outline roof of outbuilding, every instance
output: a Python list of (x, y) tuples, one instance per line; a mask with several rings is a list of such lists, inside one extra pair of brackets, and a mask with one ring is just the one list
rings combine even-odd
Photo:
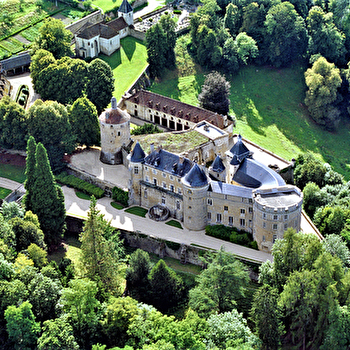
[(130, 160), (131, 162), (138, 163), (143, 162), (145, 157), (145, 154), (141, 146), (138, 141), (137, 141), (133, 150), (132, 153)]
[(212, 165), (212, 170), (215, 172), (219, 173), (225, 170), (225, 167), (222, 161), (222, 160), (219, 155), (217, 155)]
[(195, 163), (183, 180), (185, 185), (193, 187), (202, 187), (208, 184), (208, 179), (204, 171), (199, 167), (197, 163)]
[(148, 155), (145, 159), (145, 164), (149, 164), (149, 165), (154, 167), (161, 171), (165, 171), (170, 173), (181, 177), (187, 174), (191, 170), (192, 163), (189, 159), (185, 158), (181, 158), (177, 155), (162, 149), (154, 151)]
[(207, 110), (199, 107), (193, 106), (149, 91), (142, 90), (135, 92), (132, 96), (125, 98), (135, 104), (158, 110), (162, 113), (167, 113), (173, 115), (174, 117), (183, 119), (194, 123), (198, 123), (205, 120), (210, 123), (222, 129), (233, 123), (227, 120), (221, 115)]
[(126, 13), (133, 12), (133, 9), (127, 0), (123, 0), (123, 1), (118, 10), (118, 12)]
[(236, 172), (233, 177), (233, 180), (239, 184), (251, 188), (270, 187), (279, 186), (284, 186), (285, 182), (279, 174), (273, 170), (261, 163), (253, 159), (245, 158)]
[(15, 56), (13, 56), (7, 59), (0, 61), (1, 65), (1, 69), (5, 71), (29, 65), (31, 62), (31, 58), (28, 50), (24, 52), (19, 54)]

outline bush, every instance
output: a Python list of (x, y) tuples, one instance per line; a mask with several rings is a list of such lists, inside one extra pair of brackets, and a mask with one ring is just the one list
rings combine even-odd
[(117, 187), (114, 187), (112, 190), (112, 199), (117, 202), (125, 206), (128, 206), (128, 192), (121, 189)]
[(183, 12), (181, 10), (175, 9), (173, 11), (174, 14), (179, 14), (179, 15)]
[(258, 250), (257, 242), (253, 240), (252, 234), (248, 232), (243, 231), (239, 231), (235, 228), (222, 225), (208, 225), (205, 230), (207, 235), (210, 236), (237, 244), (250, 248)]
[(132, 135), (139, 135), (148, 134), (161, 133), (162, 131), (155, 125), (149, 123), (145, 123), (144, 125), (134, 128), (131, 132)]
[(63, 172), (58, 175), (56, 175), (56, 181), (60, 183), (74, 188), (80, 191), (89, 195), (93, 195), (97, 198), (101, 198), (104, 194), (104, 190), (96, 186), (78, 178), (72, 175), (69, 175), (65, 172)]

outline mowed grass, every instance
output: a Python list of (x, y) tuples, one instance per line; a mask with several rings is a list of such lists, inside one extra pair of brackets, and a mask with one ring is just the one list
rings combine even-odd
[(22, 183), (24, 182), (26, 178), (25, 173), (25, 167), (18, 166), (9, 164), (0, 164), (0, 177), (3, 177), (17, 182)]
[(125, 210), (125, 212), (140, 216), (141, 217), (146, 217), (146, 215), (148, 211), (147, 209), (141, 207), (135, 206), (130, 208), (129, 208)]
[(0, 199), (3, 199), (7, 197), (12, 191), (8, 189), (1, 187), (0, 188)]
[(183, 229), (181, 223), (179, 221), (173, 220), (168, 220), (170, 221), (166, 222), (167, 225), (175, 227), (181, 229)]
[(112, 10), (113, 9), (120, 6), (122, 2), (122, 0), (93, 0), (92, 3), (92, 4), (97, 6), (102, 9), (105, 13)]
[(124, 208), (124, 206), (117, 202), (111, 202), (111, 206), (116, 209), (119, 210), (125, 209)]
[(130, 87), (144, 70), (147, 65), (147, 53), (146, 48), (142, 41), (129, 36), (121, 40), (121, 48), (112, 55), (111, 56), (101, 55), (99, 57), (111, 66), (115, 80), (115, 85), (114, 96), (119, 100), (122, 96)]
[(88, 200), (90, 201), (91, 200), (91, 196), (90, 196), (87, 194), (79, 191), (75, 191), (76, 196), (81, 199)]
[[(348, 181), (350, 177), (350, 145), (349, 141), (350, 133), (350, 123), (347, 119), (343, 121), (337, 132), (328, 132), (316, 125), (309, 116), (307, 109), (304, 102), (306, 88), (304, 78), (305, 67), (301, 65), (295, 65), (291, 68), (279, 69), (269, 67), (251, 66), (242, 68), (236, 76), (227, 77), (231, 84), (231, 108), (230, 113), (236, 115), (237, 125), (233, 132), (242, 134), (246, 138), (288, 160), (296, 157), (299, 153), (312, 152), (320, 159), (331, 164), (337, 172), (342, 173)], [(189, 103), (196, 105), (199, 92), (205, 77), (203, 73), (184, 77), (174, 76), (174, 72), (170, 72), (162, 80), (151, 87), (152, 91)]]

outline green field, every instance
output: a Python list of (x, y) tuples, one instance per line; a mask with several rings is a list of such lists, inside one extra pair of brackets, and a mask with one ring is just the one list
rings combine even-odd
[(6, 50), (12, 53), (13, 54), (15, 54), (23, 50), (25, 47), (20, 41), (12, 37), (5, 40), (1, 41), (0, 46), (1, 48)]
[[(350, 121), (344, 121), (338, 131), (333, 133), (326, 131), (315, 125), (309, 117), (307, 109), (303, 102), (305, 94), (304, 72), (305, 68), (299, 64), (290, 68), (278, 69), (270, 67), (251, 66), (243, 68), (236, 76), (230, 78), (231, 88), (231, 108), (230, 113), (236, 115), (237, 123), (234, 133), (241, 133), (243, 137), (248, 139), (284, 158), (289, 161), (300, 153), (310, 151), (322, 160), (331, 164), (337, 172), (342, 173), (348, 181), (350, 177), (350, 145), (349, 141), (350, 133)], [(152, 91), (189, 103), (196, 105), (199, 91), (204, 80), (204, 74), (196, 74), (184, 77), (174, 76), (174, 72), (168, 72), (161, 82), (153, 84)]]
[(140, 216), (141, 217), (146, 217), (148, 210), (144, 208), (136, 206), (133, 206), (133, 207), (126, 209), (125, 212)]
[(20, 33), (20, 35), (29, 41), (34, 41), (39, 34), (39, 30), (41, 26), (42, 26), (44, 22), (42, 22), (44, 21), (40, 22), (35, 25), (28, 28)]
[(1, 187), (0, 188), (0, 199), (3, 199), (7, 197), (12, 191), (8, 189)]
[(20, 166), (17, 166), (9, 164), (0, 164), (0, 177), (8, 178), (8, 179), (22, 183), (26, 180), (25, 174), (25, 168)]
[(115, 80), (115, 85), (114, 96), (119, 100), (122, 96), (130, 87), (139, 76), (143, 72), (147, 65), (147, 54), (145, 45), (141, 41), (129, 36), (121, 40), (121, 49), (116, 51), (112, 56), (100, 55), (99, 57), (111, 66)]
[(112, 10), (116, 7), (118, 7), (121, 5), (122, 1), (123, 0), (93, 0), (91, 4), (95, 5), (103, 10), (104, 14), (105, 13)]

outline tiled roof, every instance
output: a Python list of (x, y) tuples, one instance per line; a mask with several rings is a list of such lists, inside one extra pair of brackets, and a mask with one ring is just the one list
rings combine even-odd
[(99, 27), (99, 23), (85, 27), (85, 26), (79, 30), (79, 32), (77, 35), (77, 37), (84, 39), (90, 39), (99, 35), (100, 33)]
[(123, 17), (120, 17), (118, 18), (106, 23), (109, 27), (116, 31), (119, 31), (123, 29), (128, 27), (128, 25)]
[[(166, 113), (172, 115), (177, 118), (179, 118), (190, 121), (194, 123), (197, 123), (205, 120), (218, 127), (222, 129), (226, 127), (224, 118), (223, 116), (199, 107), (197, 107), (172, 99), (149, 91), (141, 90), (126, 99), (133, 103), (137, 104), (153, 109), (157, 110), (161, 113)], [(226, 123), (230, 124), (233, 123), (229, 121)]]
[(192, 164), (190, 160), (186, 158), (181, 158), (177, 155), (161, 149), (158, 150), (154, 151), (148, 155), (145, 159), (145, 164), (148, 164), (162, 171), (166, 171), (170, 173), (181, 177), (185, 175), (191, 170)]
[(122, 124), (130, 120), (130, 117), (128, 113), (124, 111), (119, 108), (114, 109), (110, 108), (105, 111), (99, 116), (99, 120), (103, 123), (110, 124)]
[(132, 162), (139, 163), (144, 161), (145, 155), (145, 154), (141, 146), (138, 141), (137, 141), (133, 150), (132, 153), (130, 160)]
[(195, 163), (183, 180), (185, 185), (193, 187), (202, 187), (208, 184), (208, 179), (204, 171), (199, 167), (197, 163)]
[(118, 10), (118, 12), (126, 13), (133, 12), (133, 9), (127, 0), (123, 0), (123, 1)]

